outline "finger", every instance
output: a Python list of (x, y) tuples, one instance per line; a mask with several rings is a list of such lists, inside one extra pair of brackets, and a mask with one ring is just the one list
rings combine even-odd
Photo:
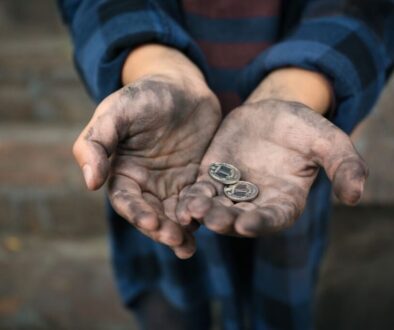
[(112, 105), (116, 103), (113, 99), (115, 95), (111, 95), (101, 103), (96, 110), (95, 114), (79, 136), (73, 146), (73, 153), (75, 158), (83, 172), (85, 181), (88, 189), (95, 190), (101, 187), (108, 176), (109, 168), (110, 164), (108, 159), (115, 149), (124, 134), (126, 127), (122, 122), (124, 119), (115, 112)]
[(166, 216), (164, 211), (164, 207), (161, 201), (156, 197), (149, 193), (143, 193), (143, 197), (146, 202), (153, 208), (158, 216), (160, 226), (155, 230), (147, 231), (146, 234), (154, 240), (170, 247), (176, 247), (181, 246), (184, 242), (187, 231), (183, 228), (177, 223), (173, 221)]
[(267, 204), (250, 211), (239, 213), (234, 226), (237, 233), (243, 236), (250, 237), (256, 237), (280, 231), (290, 227), (298, 217), (300, 214), (299, 207), (292, 202), (284, 201), (279, 204)]
[(195, 240), (191, 233), (180, 227), (180, 225), (175, 223), (171, 220), (165, 217), (159, 216), (160, 220), (160, 227), (155, 230), (147, 230), (139, 229), (143, 234), (155, 241), (170, 247), (178, 258), (185, 259), (190, 258), (195, 253), (196, 249), (196, 245)]
[(235, 222), (235, 231), (242, 236), (246, 236), (253, 237), (272, 232), (279, 231), (292, 225), (304, 209), (309, 189), (309, 187), (302, 187), (295, 183), (283, 178), (271, 176), (266, 178), (264, 186), (261, 189), (262, 192), (254, 202), (245, 202), (236, 204), (234, 207), (239, 208), (243, 211), (237, 218)]
[(184, 240), (182, 244), (178, 246), (172, 248), (176, 256), (181, 259), (187, 259), (193, 256), (196, 250), (196, 244), (195, 239), (191, 233), (186, 232), (184, 236)]
[(364, 161), (360, 158), (356, 159), (343, 160), (337, 168), (334, 175), (333, 182), (334, 192), (339, 199), (343, 202), (349, 205), (353, 205), (357, 204), (361, 197), (364, 189), (365, 182), (368, 176), (368, 169)]
[(243, 212), (240, 208), (237, 208), (233, 206), (228, 206), (224, 205), (216, 200), (214, 200), (214, 205), (205, 216), (202, 221), (207, 228), (217, 233), (222, 234), (234, 234), (234, 224), (236, 219), (239, 214)]
[(365, 182), (368, 175), (368, 169), (365, 162), (357, 152), (348, 136), (337, 128), (333, 127), (332, 141), (327, 140), (323, 145), (320, 145), (320, 162), (333, 184), (334, 192), (339, 199), (341, 201), (346, 204), (353, 205), (357, 203), (360, 199), (363, 191)]
[(176, 221), (176, 218), (175, 211), (178, 199), (179, 198), (175, 195), (166, 199), (162, 202), (164, 210), (164, 213), (167, 217), (173, 221)]
[[(171, 220), (177, 222), (175, 211), (178, 199), (178, 197), (177, 196), (173, 196), (163, 201), (164, 212), (167, 217)], [(188, 232), (192, 233), (196, 231), (199, 227), (200, 225), (199, 223), (195, 221), (190, 221), (192, 222), (185, 226), (184, 225), (184, 229)]]
[(245, 212), (254, 210), (258, 207), (255, 204), (247, 202), (241, 202), (236, 204), (235, 203), (234, 207), (239, 209)]
[(190, 224), (193, 218), (200, 219), (204, 216), (211, 206), (212, 202), (211, 198), (217, 194), (216, 189), (214, 185), (207, 181), (202, 181), (196, 183), (193, 185), (186, 188), (181, 192), (179, 200), (176, 209), (176, 217), (179, 223), (183, 225), (187, 225)]
[(113, 207), (117, 213), (127, 220), (133, 225), (138, 228), (146, 230), (155, 230), (159, 228), (159, 221), (157, 213), (151, 205), (149, 205), (143, 197), (140, 187), (135, 181), (130, 178), (121, 175), (111, 176), (109, 183), (109, 198)]
[(160, 225), (158, 229), (154, 230), (141, 230), (145, 235), (149, 237), (153, 240), (157, 242), (168, 246), (172, 248), (180, 246), (183, 244), (185, 238), (185, 234), (184, 230), (180, 226), (180, 225), (175, 223), (169, 219), (165, 217), (159, 216)]

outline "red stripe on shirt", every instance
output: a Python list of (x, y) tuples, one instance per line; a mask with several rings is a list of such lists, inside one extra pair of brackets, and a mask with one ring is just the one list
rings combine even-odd
[(225, 116), (226, 115), (235, 108), (239, 106), (241, 103), (241, 99), (237, 93), (233, 92), (218, 92), (217, 95), (221, 105), (223, 115)]
[(204, 41), (196, 41), (206, 56), (208, 63), (212, 66), (220, 68), (238, 68), (242, 67), (248, 63), (268, 47), (270, 46), (270, 43), (265, 42), (257, 43), (230, 43), (232, 44), (215, 43)]
[(277, 16), (279, 12), (281, 1), (279, 0), (213, 0), (209, 1), (205, 0), (184, 0), (183, 3), (184, 10), (189, 13), (195, 14), (217, 19), (226, 18), (245, 18), (258, 17)]

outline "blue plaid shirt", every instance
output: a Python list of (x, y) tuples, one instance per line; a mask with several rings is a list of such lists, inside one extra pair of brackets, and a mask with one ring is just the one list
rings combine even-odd
[[(211, 0), (58, 0), (64, 20), (69, 25), (75, 47), (75, 63), (88, 91), (97, 102), (121, 87), (121, 71), (125, 58), (134, 47), (142, 43), (155, 42), (171, 46), (182, 51), (202, 69), (211, 88), (218, 94), (223, 106), (227, 111), (241, 102), (270, 71), (281, 67), (294, 66), (320, 72), (330, 79), (335, 92), (336, 106), (330, 120), (348, 133), (364, 118), (374, 105), (384, 85), (391, 67), (394, 53), (394, 2), (389, 0), (364, 1), (360, 0), (242, 0)], [(200, 302), (214, 300), (220, 301), (224, 329), (243, 329), (246, 321), (255, 329), (308, 329), (312, 327), (313, 297), (318, 266), (327, 240), (327, 227), (330, 205), (330, 183), (322, 173), (313, 185), (305, 211), (293, 227), (281, 233), (264, 238), (246, 239), (221, 236), (202, 228), (196, 233), (198, 252), (188, 261), (178, 260), (169, 249), (144, 237), (109, 207), (113, 261), (119, 289), (125, 304), (131, 306), (136, 297), (147, 290), (160, 289), (173, 304), (185, 310), (191, 309)]]

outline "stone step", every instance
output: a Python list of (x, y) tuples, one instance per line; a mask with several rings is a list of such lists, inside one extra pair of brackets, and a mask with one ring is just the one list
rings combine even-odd
[(3, 46), (0, 49), (0, 122), (5, 123), (32, 122), (68, 124), (77, 124), (84, 123), (90, 118), (94, 107), (76, 73), (72, 59), (72, 48), (66, 28), (61, 22), (60, 15), (57, 11), (56, 2), (51, 0), (41, 0), (37, 2), (26, 2), (21, 5), (18, 1), (4, 0), (0, 2), (0, 41)]
[(27, 123), (78, 124), (87, 122), (93, 112), (94, 107), (76, 73), (71, 58), (71, 47), (66, 36), (62, 35), (50, 37), (46, 36), (33, 37), (29, 35), (20, 38), (0, 41), (8, 46), (0, 48), (0, 121), (14, 123), (22, 122)]
[(96, 235), (105, 231), (104, 206), (104, 191), (94, 192), (88, 192), (84, 186), (82, 176), (72, 156), (71, 150), (73, 142), (79, 134), (81, 127), (54, 126), (49, 127), (42, 125), (9, 125), (0, 127), (0, 231), (9, 230), (19, 233), (32, 233), (44, 235), (80, 236)]
[(0, 329), (7, 330), (59, 330), (64, 329), (71, 330), (75, 329), (86, 330), (92, 329), (103, 330), (130, 330), (137, 329), (134, 320), (130, 314), (124, 310), (116, 291), (108, 258), (107, 243), (104, 237), (100, 237), (82, 240), (74, 239), (44, 239), (31, 236), (9, 236), (2, 233), (0, 240)]
[(58, 11), (57, 4), (58, 1), (48, 0), (31, 1), (9, 0), (0, 0), (0, 38), (10, 37), (10, 35), (17, 36), (22, 35), (27, 33), (39, 35), (55, 35), (62, 31), (63, 29)]
[[(0, 42), (6, 47), (0, 47), (0, 121), (2, 130), (9, 132), (8, 126), (50, 125), (55, 133), (57, 126), (79, 127), (88, 121), (94, 110), (94, 106), (87, 95), (75, 72), (71, 58), (71, 47), (66, 28), (62, 25), (54, 2), (49, 0), (43, 0), (39, 3), (27, 3), (22, 6), (14, 0), (5, 0), (0, 3)], [(394, 112), (392, 111), (394, 83), (393, 76), (371, 115), (356, 131), (353, 136), (356, 145), (366, 160), (370, 168), (370, 175), (362, 202), (373, 204), (389, 204), (394, 202), (394, 171), (391, 165), (394, 161)], [(21, 195), (11, 195), (15, 192), (11, 189), (9, 195), (15, 206)], [(24, 198), (33, 199), (33, 194), (27, 187), (23, 192)], [(19, 129), (18, 134), (23, 137), (26, 133)], [(20, 24), (21, 19), (31, 24)], [(48, 194), (53, 197), (58, 191)], [(67, 190), (61, 189), (61, 195)], [(40, 204), (40, 200), (33, 203)]]
[[(135, 320), (122, 309), (114, 285), (108, 258), (108, 243), (102, 235), (89, 238), (45, 238), (34, 235), (16, 235), (0, 229), (0, 330), (91, 330), (131, 330), (136, 329)], [(394, 316), (392, 312), (394, 293), (392, 289), (394, 245), (394, 207), (358, 207), (353, 209), (346, 207), (335, 207), (330, 227), (330, 243), (320, 274), (320, 280), (317, 292), (317, 330), (373, 329), (390, 330), (394, 328)]]
[(394, 204), (394, 168), (392, 164), (394, 164), (394, 111), (392, 111), (394, 99), (394, 75), (392, 75), (386, 87), (372, 112), (367, 119), (362, 122), (357, 129), (353, 132), (352, 137), (358, 150), (365, 160), (369, 168), (369, 178), (367, 180), (362, 203), (390, 205)]
[(320, 330), (371, 329), (387, 330), (394, 329), (394, 315), (392, 311), (394, 304), (394, 291), (392, 287), (392, 280), (394, 276), (394, 206), (387, 207), (376, 206), (372, 207), (338, 207), (334, 210), (330, 230), (329, 246), (320, 273), (320, 281), (317, 292), (316, 316), (317, 324), (316, 328)]

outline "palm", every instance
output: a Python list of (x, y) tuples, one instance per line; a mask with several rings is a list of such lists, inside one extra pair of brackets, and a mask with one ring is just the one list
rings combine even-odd
[(199, 90), (192, 82), (179, 82), (163, 76), (152, 76), (138, 81), (111, 95), (101, 103), (91, 121), (77, 142), (76, 154), (78, 160), (78, 151), (82, 150), (85, 162), (96, 164), (94, 168), (96, 181), (92, 188), (99, 187), (109, 176), (109, 197), (114, 208), (119, 214), (136, 226), (139, 230), (153, 239), (174, 247), (182, 245), (187, 239), (190, 251), (193, 244), (189, 244), (192, 237), (175, 223), (175, 209), (178, 193), (186, 186), (196, 180), (200, 161), (220, 121), (220, 111), (217, 100), (208, 89)]
[[(114, 176), (120, 175), (136, 182), (144, 192), (150, 193), (161, 200), (177, 195), (183, 187), (195, 181), (201, 159), (216, 129), (219, 119), (219, 110), (213, 99), (195, 97), (189, 90), (182, 90), (174, 84), (157, 81), (142, 82), (141, 86), (133, 86), (123, 92), (124, 103), (123, 107), (132, 109), (140, 103), (141, 107), (138, 111), (142, 114), (137, 119), (131, 118), (125, 137), (117, 147), (112, 163), (112, 172)], [(116, 191), (117, 187), (113, 185), (110, 189)]]
[[(282, 229), (291, 225), (303, 210), (309, 190), (317, 174), (319, 167), (323, 166), (334, 183), (334, 187), (341, 200), (352, 204), (357, 201), (361, 193), (362, 180), (366, 173), (366, 168), (345, 134), (321, 116), (301, 104), (273, 100), (246, 105), (233, 111), (228, 118), (224, 121), (202, 161), (202, 175), (198, 178), (199, 183), (186, 190), (185, 197), (178, 208), (179, 221), (188, 222), (193, 217), (203, 219), (204, 223), (213, 230), (224, 233), (251, 236)], [(252, 202), (235, 204), (223, 195), (221, 185), (206, 176), (208, 165), (214, 162), (226, 162), (234, 165), (241, 170), (243, 180), (250, 181), (258, 186), (260, 193)]]

